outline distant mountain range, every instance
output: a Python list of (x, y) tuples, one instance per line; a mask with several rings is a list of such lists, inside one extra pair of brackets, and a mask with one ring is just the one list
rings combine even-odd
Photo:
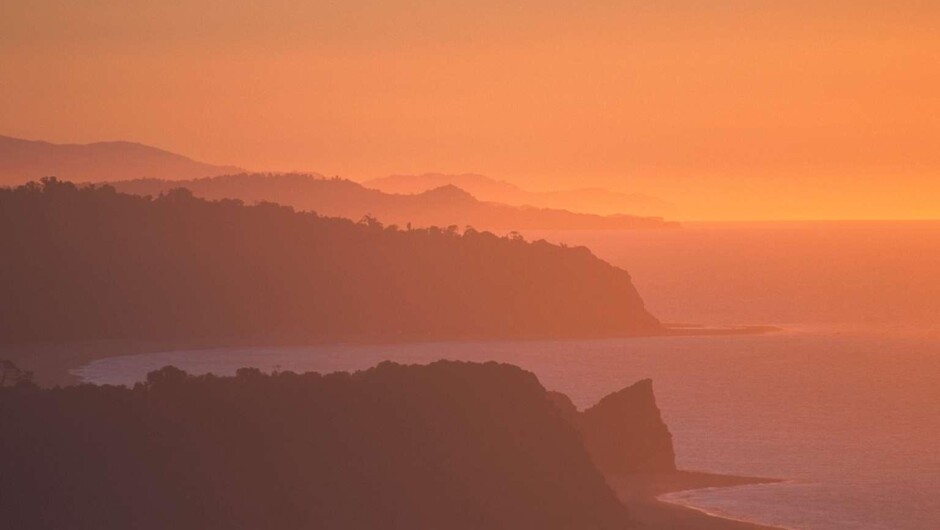
[(110, 182), (118, 191), (138, 195), (159, 195), (175, 188), (185, 187), (199, 197), (210, 199), (238, 199), (248, 203), (272, 202), (291, 206), (299, 210), (314, 211), (318, 214), (359, 220), (366, 216), (371, 216), (386, 224), (421, 227), (436, 226), (446, 227), (455, 225), (461, 229), (468, 225), (480, 230), (508, 231), (515, 230), (670, 228), (679, 225), (654, 217), (583, 214), (557, 209), (512, 206), (479, 200), (465, 190), (451, 184), (416, 194), (395, 194), (367, 188), (350, 180), (336, 178), (328, 179), (318, 174), (237, 174), (189, 180), (172, 180), (146, 179)]
[(662, 228), (676, 224), (664, 222), (660, 215), (671, 207), (664, 201), (643, 195), (618, 193), (600, 189), (586, 189), (552, 192), (530, 192), (506, 182), (475, 174), (452, 175), (434, 174), (384, 177), (361, 184), (341, 179), (329, 179), (317, 174), (249, 174), (237, 167), (206, 164), (175, 153), (132, 142), (102, 142), (87, 144), (58, 144), (0, 136), (0, 185), (17, 185), (49, 176), (73, 182), (108, 182), (121, 191), (142, 195), (158, 195), (173, 188), (186, 187), (198, 196), (213, 199), (233, 198), (249, 202), (269, 201), (324, 214), (358, 220), (369, 214), (388, 224), (423, 226), (471, 226), (484, 230), (602, 229)]
[(184, 156), (141, 144), (121, 141), (84, 144), (58, 144), (0, 136), (0, 185), (14, 185), (49, 176), (76, 182), (123, 180), (141, 178), (189, 179), (244, 171), (234, 166), (218, 166), (195, 161)]
[(535, 192), (526, 190), (508, 182), (477, 174), (450, 174), (428, 173), (419, 175), (396, 175), (364, 181), (362, 185), (390, 193), (414, 194), (449, 185), (458, 186), (480, 200), (503, 203), (510, 205), (559, 209), (600, 214), (628, 214), (646, 216), (673, 216), (675, 209), (674, 205), (662, 199), (648, 195), (616, 192), (600, 188), (584, 188), (562, 191)]

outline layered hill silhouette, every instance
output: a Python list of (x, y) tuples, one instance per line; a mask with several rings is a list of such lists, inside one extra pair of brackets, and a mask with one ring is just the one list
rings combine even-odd
[(656, 198), (633, 194), (622, 194), (600, 189), (583, 189), (560, 192), (528, 192), (509, 183), (474, 174), (454, 175), (430, 174), (414, 176), (394, 176), (370, 181), (364, 186), (343, 179), (327, 179), (317, 174), (247, 174), (237, 167), (203, 163), (175, 153), (133, 142), (119, 141), (84, 144), (59, 144), (0, 136), (0, 185), (18, 185), (45, 177), (74, 182), (107, 182), (128, 193), (155, 195), (176, 187), (188, 187), (198, 196), (212, 199), (233, 198), (248, 202), (269, 201), (329, 215), (356, 219), (369, 215), (391, 224), (426, 226), (471, 225), (481, 230), (610, 229), (658, 228), (677, 225), (663, 221), (662, 215), (669, 212), (668, 204)]
[(477, 174), (454, 174), (427, 173), (418, 175), (395, 175), (364, 181), (362, 185), (389, 193), (414, 194), (449, 185), (456, 186), (485, 201), (496, 202), (517, 206), (529, 206), (610, 215), (627, 213), (640, 216), (672, 216), (675, 212), (675, 205), (657, 197), (635, 193), (622, 193), (600, 188), (583, 188), (560, 191), (529, 191), (509, 182)]
[(252, 369), (240, 369), (235, 377), (192, 376), (168, 366), (133, 388), (86, 385), (46, 390), (25, 386), (0, 390), (0, 492), (0, 510), (5, 524), (18, 529), (258, 529), (449, 529), (516, 528), (613, 530), (631, 527), (628, 514), (591, 460), (576, 429), (565, 421), (534, 375), (511, 365), (440, 362), (425, 366), (405, 366), (389, 363), (355, 373), (266, 375)]
[(0, 279), (0, 337), (5, 342), (113, 339), (252, 341), (256, 342), (379, 339), (623, 336), (660, 333), (663, 326), (646, 311), (628, 273), (597, 258), (586, 247), (571, 248), (467, 229), (402, 229), (367, 218), (360, 222), (305, 213), (270, 203), (248, 206), (237, 200), (207, 201), (181, 189), (153, 198), (122, 194), (107, 186), (80, 186), (51, 179), (0, 192), (0, 248), (5, 249), (4, 272)]
[(209, 199), (238, 199), (250, 203), (265, 201), (288, 205), (300, 210), (313, 211), (323, 215), (343, 217), (358, 220), (365, 216), (372, 216), (387, 224), (422, 226), (471, 226), (480, 230), (510, 231), (514, 230), (670, 228), (678, 225), (659, 218), (624, 215), (599, 215), (574, 213), (566, 210), (513, 206), (480, 200), (464, 190), (450, 184), (416, 194), (395, 194), (367, 188), (353, 181), (337, 178), (328, 179), (316, 174), (236, 174), (188, 180), (141, 179), (107, 183), (122, 192), (155, 196), (177, 187), (185, 187), (197, 196)]
[(181, 155), (137, 143), (120, 141), (85, 144), (57, 144), (0, 136), (0, 185), (16, 185), (50, 176), (77, 182), (87, 182), (97, 180), (121, 180), (139, 178), (155, 178), (188, 179), (242, 171), (234, 166), (217, 166), (196, 161)]

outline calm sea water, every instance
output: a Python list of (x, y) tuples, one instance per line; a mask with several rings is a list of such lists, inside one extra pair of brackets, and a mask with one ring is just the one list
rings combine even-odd
[(563, 391), (582, 407), (638, 379), (652, 376), (659, 404), (674, 436), (679, 466), (689, 469), (784, 478), (786, 483), (676, 493), (667, 499), (721, 515), (799, 529), (940, 529), (940, 316), (940, 223), (775, 224), (771, 225), (697, 225), (671, 232), (580, 232), (529, 234), (571, 244), (588, 244), (598, 255), (630, 270), (649, 307), (666, 321), (712, 324), (779, 324), (786, 330), (768, 335), (650, 338), (620, 340), (468, 342), (378, 346), (359, 345), (178, 351), (99, 360), (78, 370), (85, 381), (128, 385), (143, 378), (147, 372), (171, 363), (193, 373), (231, 374), (241, 366), (300, 371), (357, 370), (387, 359), (418, 364), (442, 358), (515, 363), (536, 373), (547, 388)]

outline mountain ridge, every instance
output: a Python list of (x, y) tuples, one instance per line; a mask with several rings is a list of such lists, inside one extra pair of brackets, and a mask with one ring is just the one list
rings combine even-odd
[(42, 140), (30, 140), (0, 135), (0, 185), (17, 185), (48, 176), (78, 182), (90, 182), (96, 180), (122, 180), (134, 178), (194, 178), (243, 171), (243, 169), (229, 165), (215, 165), (195, 160), (187, 156), (137, 142), (120, 140), (104, 141), (84, 144), (72, 143), (55, 143)]
[(655, 217), (585, 214), (556, 209), (514, 206), (480, 200), (469, 192), (455, 185), (446, 185), (416, 194), (389, 193), (369, 188), (348, 179), (327, 178), (315, 173), (242, 173), (181, 181), (177, 180), (141, 179), (105, 183), (122, 192), (144, 196), (157, 196), (179, 187), (189, 189), (194, 195), (211, 200), (236, 199), (249, 203), (272, 202), (329, 216), (343, 217), (357, 221), (365, 217), (373, 217), (386, 224), (421, 226), (460, 227), (471, 226), (480, 230), (511, 231), (528, 230), (676, 228), (679, 224)]
[(392, 175), (363, 181), (363, 186), (391, 193), (418, 193), (448, 184), (458, 186), (482, 200), (504, 203), (515, 206), (527, 206), (570, 210), (575, 212), (605, 215), (618, 214), (631, 214), (641, 216), (672, 216), (676, 209), (674, 205), (660, 198), (639, 193), (626, 193), (609, 190), (601, 187), (588, 187), (565, 190), (541, 191), (532, 191), (507, 181), (475, 173), (446, 174), (442, 173)]

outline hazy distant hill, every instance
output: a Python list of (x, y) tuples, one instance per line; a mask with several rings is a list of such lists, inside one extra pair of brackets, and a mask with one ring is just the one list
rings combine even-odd
[(384, 227), (372, 219), (358, 224), (346, 219), (323, 217), (268, 203), (250, 207), (233, 200), (209, 202), (181, 190), (153, 199), (118, 193), (111, 187), (81, 187), (52, 180), (0, 191), (0, 248), (4, 249), (4, 273), (0, 277), (0, 342), (126, 339), (294, 342), (365, 339), (561, 337), (620, 336), (661, 333), (662, 325), (646, 311), (628, 273), (601, 260), (584, 247), (572, 248), (493, 235), (488, 232)]
[(0, 185), (21, 184), (47, 176), (54, 176), (60, 179), (81, 182), (96, 180), (120, 180), (142, 178), (188, 179), (243, 171), (233, 166), (218, 166), (202, 163), (174, 153), (132, 142), (101, 142), (89, 144), (57, 144), (0, 136)]
[(390, 193), (418, 193), (443, 186), (453, 185), (465, 190), (481, 200), (498, 202), (518, 206), (527, 205), (536, 207), (561, 209), (599, 214), (628, 214), (646, 216), (672, 216), (675, 212), (675, 205), (656, 197), (640, 194), (621, 193), (600, 188), (586, 188), (558, 191), (538, 192), (528, 191), (508, 182), (477, 174), (445, 174), (429, 173), (418, 175), (396, 175), (365, 181), (362, 185)]
[(455, 225), (461, 228), (469, 225), (481, 230), (502, 231), (536, 229), (614, 229), (659, 228), (677, 226), (659, 218), (618, 215), (605, 216), (574, 213), (563, 210), (512, 206), (479, 200), (469, 193), (453, 185), (444, 186), (417, 194), (391, 194), (365, 187), (352, 181), (309, 174), (238, 174), (183, 181), (147, 179), (108, 183), (120, 191), (140, 195), (158, 195), (174, 188), (185, 187), (197, 196), (209, 199), (239, 199), (249, 203), (264, 201), (288, 205), (301, 210), (314, 211), (323, 215), (345, 217), (356, 221), (369, 214), (388, 224), (445, 227)]

